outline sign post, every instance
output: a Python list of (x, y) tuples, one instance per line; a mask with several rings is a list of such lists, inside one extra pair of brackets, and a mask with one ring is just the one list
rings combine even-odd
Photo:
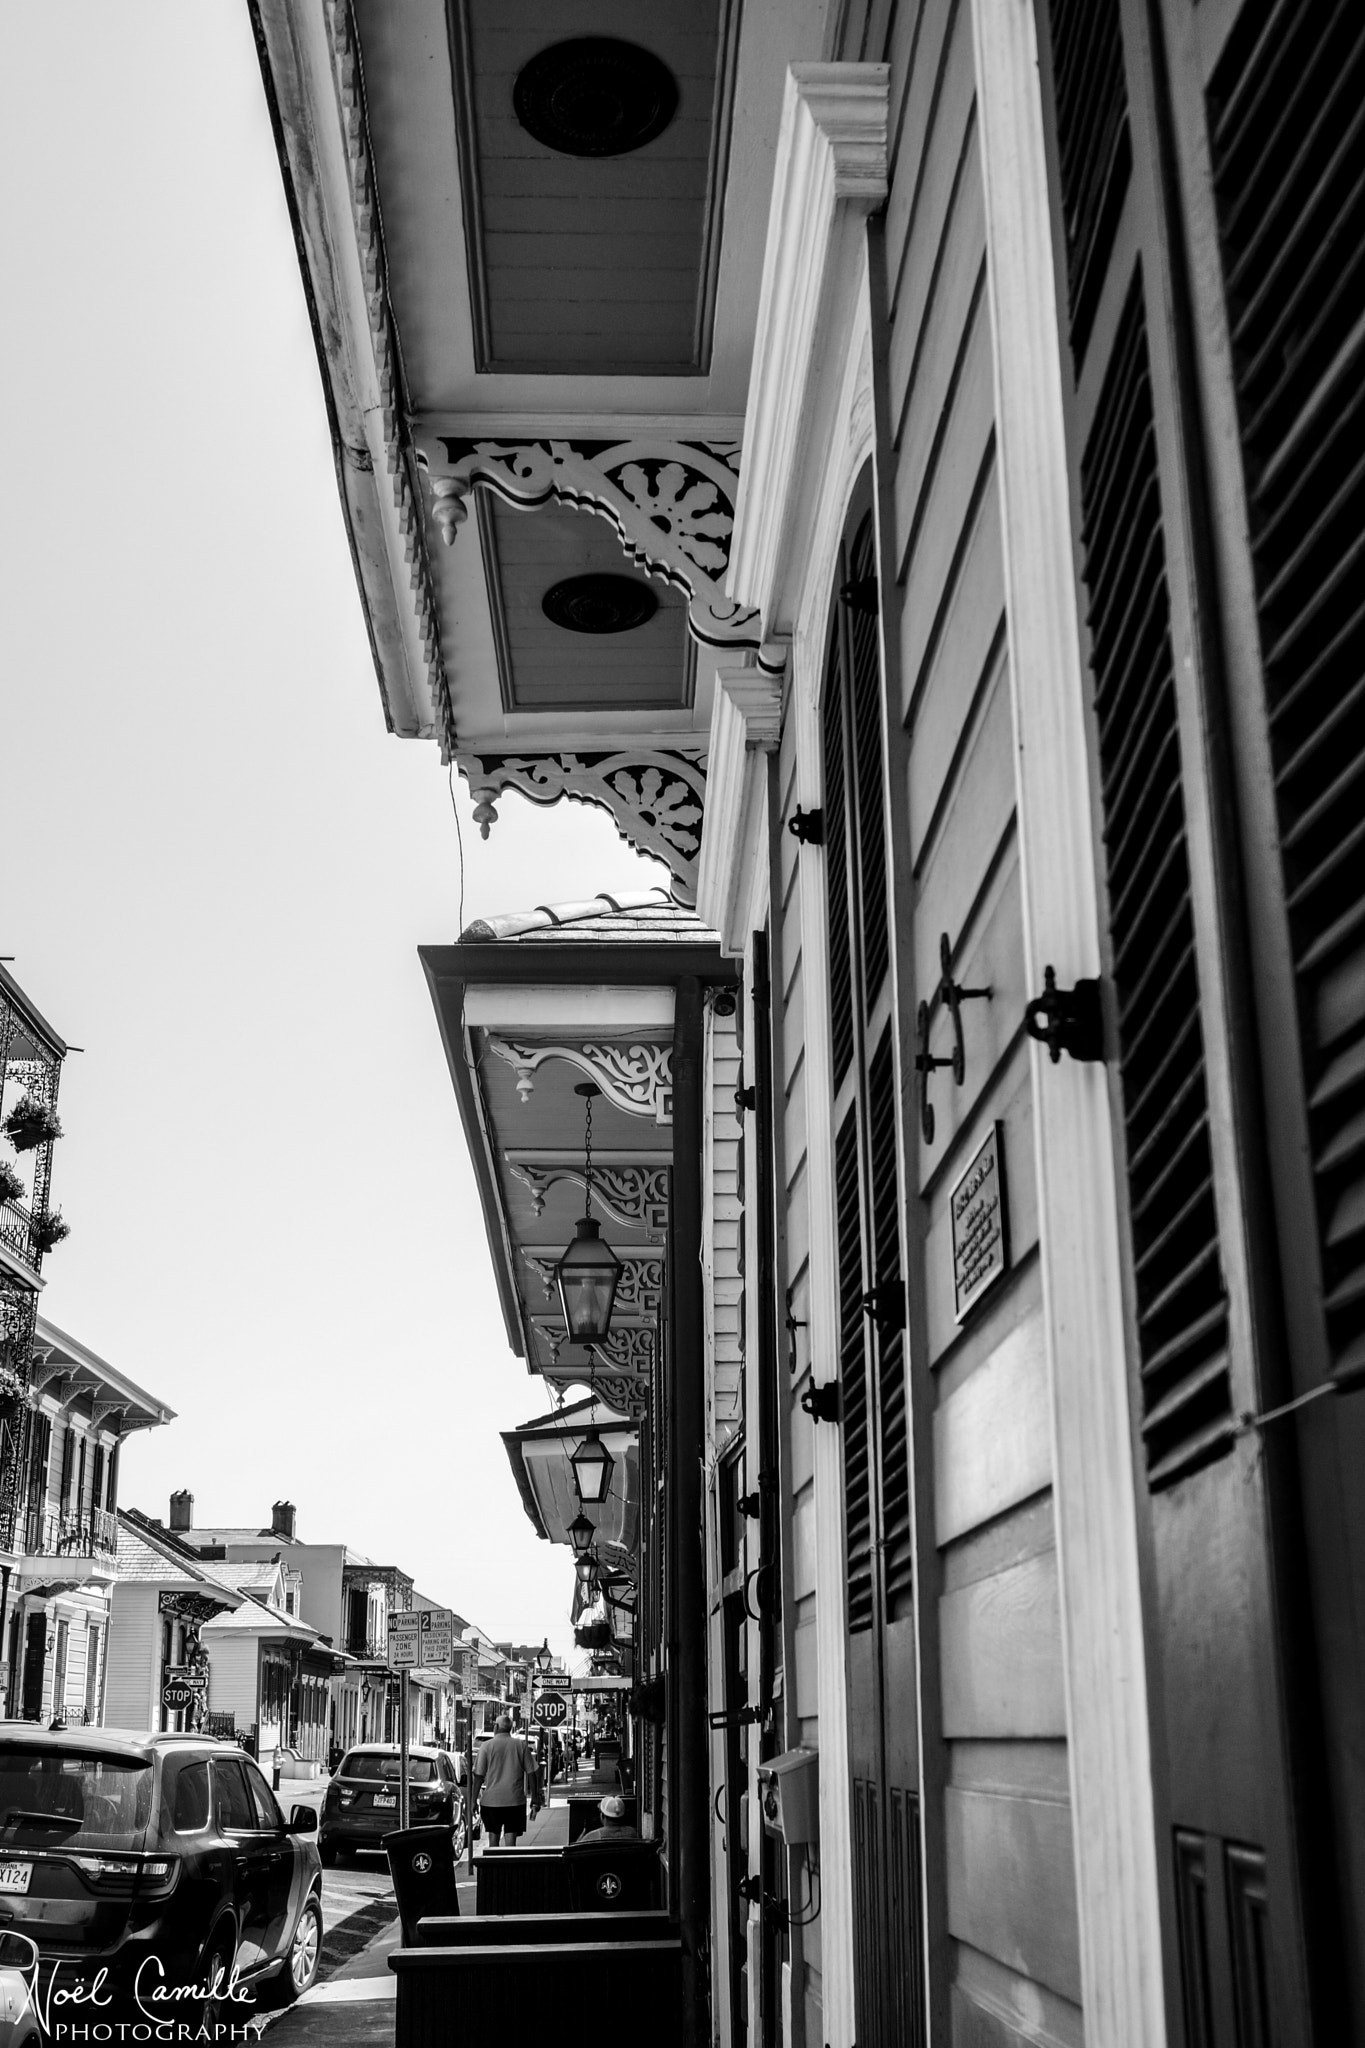
[(390, 1614), (388, 1625), (388, 1664), (399, 1673), (400, 1766), (399, 1827), (407, 1830), (409, 1818), (408, 1673), (420, 1662), (423, 1615), (419, 1612)]

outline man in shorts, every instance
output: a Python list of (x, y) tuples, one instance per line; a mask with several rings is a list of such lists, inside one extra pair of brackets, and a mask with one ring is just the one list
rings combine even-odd
[(494, 1736), (474, 1762), (474, 1778), (486, 1840), (489, 1846), (512, 1845), (526, 1829), (528, 1800), (534, 1806), (537, 1794), (537, 1771), (534, 1758), (523, 1738), (513, 1735), (511, 1718), (505, 1714), (497, 1717)]

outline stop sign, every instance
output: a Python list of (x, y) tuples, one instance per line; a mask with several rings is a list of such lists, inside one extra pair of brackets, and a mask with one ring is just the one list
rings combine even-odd
[(198, 1697), (196, 1689), (182, 1681), (171, 1680), (162, 1687), (162, 1704), (171, 1711), (187, 1709), (193, 1705)]
[(568, 1716), (568, 1703), (562, 1694), (552, 1692), (541, 1694), (535, 1703), (535, 1718), (548, 1726), (556, 1726), (564, 1722)]

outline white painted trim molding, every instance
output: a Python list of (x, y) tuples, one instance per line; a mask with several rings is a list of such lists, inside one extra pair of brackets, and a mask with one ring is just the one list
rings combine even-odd
[(782, 630), (779, 567), (793, 523), (810, 517), (809, 493), (799, 488), (812, 417), (828, 402), (828, 343), (843, 327), (864, 243), (863, 220), (887, 197), (889, 68), (883, 65), (819, 63), (790, 66), (780, 129), (745, 429), (745, 449), (727, 583), (731, 595), (760, 610), (769, 634)]
[(781, 725), (781, 685), (779, 679), (756, 668), (723, 666), (717, 670), (709, 749), (706, 804), (698, 869), (697, 908), (703, 923), (720, 934), (723, 950), (736, 957), (742, 956), (750, 933), (749, 900), (755, 864), (762, 866), (766, 781), (764, 758), (779, 745)]
[[(1032, 1058), (1044, 1317), (1051, 1392), (1056, 1514), (1086, 2040), (1095, 2048), (1164, 2048), (1166, 2028), (1150, 1730), (1112, 1130), (1106, 1074), (1099, 1065), (1046, 1061), (1035, 1043)], [(1035, 991), (1049, 962), (1063, 987), (1099, 972), (1099, 919), (1062, 402), (1062, 377), (1034, 13), (1022, 0), (972, 0), (994, 351), (995, 392), (1027, 973)]]

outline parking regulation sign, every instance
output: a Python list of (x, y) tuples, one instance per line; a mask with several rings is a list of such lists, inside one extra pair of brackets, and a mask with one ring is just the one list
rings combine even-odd
[(388, 1622), (388, 1662), (391, 1668), (398, 1670), (416, 1668), (422, 1663), (422, 1647), (421, 1614), (417, 1612), (390, 1614)]
[(420, 1617), (422, 1642), (420, 1664), (430, 1667), (449, 1667), (452, 1661), (454, 1645), (453, 1617), (450, 1610), (429, 1609), (421, 1611)]

